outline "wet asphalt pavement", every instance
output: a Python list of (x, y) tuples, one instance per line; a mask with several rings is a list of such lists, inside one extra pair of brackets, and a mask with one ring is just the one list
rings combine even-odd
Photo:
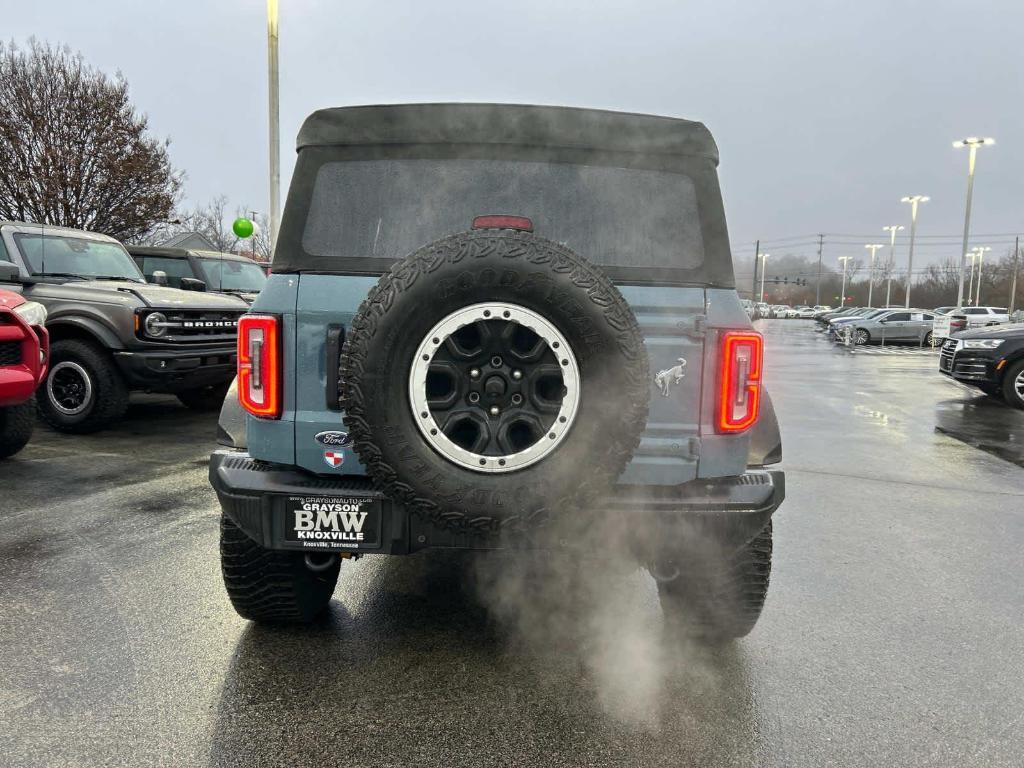
[[(581, 606), (543, 602), (528, 622), (466, 589), (466, 559), (436, 554), (345, 563), (328, 619), (309, 629), (269, 629), (251, 626), (231, 612), (220, 582), (217, 548), (217, 504), (206, 480), (206, 458), (213, 445), (215, 416), (191, 414), (170, 398), (142, 397), (119, 428), (91, 437), (65, 437), (40, 429), (28, 450), (0, 467), (0, 764), (7, 766), (291, 766), (732, 765), (743, 766), (1020, 765), (1024, 746), (1024, 416), (940, 377), (934, 354), (854, 353), (833, 349), (804, 321), (760, 322), (768, 340), (766, 380), (782, 422), (789, 496), (776, 518), (773, 582), (762, 620), (748, 637), (717, 652), (689, 647), (664, 638), (654, 584), (638, 571), (613, 567), (607, 593)], [(488, 563), (515, 570), (516, 559)]]

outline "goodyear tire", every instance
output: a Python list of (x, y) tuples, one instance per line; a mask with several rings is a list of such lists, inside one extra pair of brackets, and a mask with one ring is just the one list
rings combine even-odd
[(712, 643), (721, 642), (744, 636), (751, 631), (760, 617), (769, 587), (772, 551), (772, 525), (770, 520), (765, 528), (751, 541), (735, 552), (709, 554), (707, 549), (688, 558), (673, 579), (658, 581), (659, 595), (666, 625), (671, 629), (691, 638)]
[(114, 362), (107, 352), (92, 342), (74, 339), (58, 341), (51, 345), (49, 367), (46, 380), (37, 395), (37, 409), (41, 418), (56, 430), (71, 433), (88, 433), (102, 429), (123, 416), (128, 407), (128, 390)]
[(340, 559), (335, 556), (333, 563), (316, 572), (306, 566), (304, 553), (270, 550), (255, 543), (222, 512), (220, 530), (220, 551), (223, 580), (230, 600), (237, 613), (244, 618), (261, 623), (309, 623), (318, 617), (328, 605), (336, 585), (340, 567)]
[(380, 489), (437, 525), (470, 530), (529, 529), (555, 512), (577, 509), (613, 482), (629, 462), (645, 426), (650, 392), (647, 355), (637, 321), (619, 291), (600, 270), (567, 248), (525, 232), (479, 230), (444, 238), (409, 255), (383, 276), (359, 309), (342, 350), (340, 397), (354, 449)]
[(0, 408), (0, 459), (8, 458), (21, 450), (29, 441), (33, 432), (35, 417), (35, 402), (31, 399), (27, 402), (12, 406)]

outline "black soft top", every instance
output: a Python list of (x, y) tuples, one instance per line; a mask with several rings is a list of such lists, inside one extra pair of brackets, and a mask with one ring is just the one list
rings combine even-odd
[(577, 148), (603, 151), (702, 157), (718, 164), (718, 149), (709, 131), (702, 123), (667, 117), (579, 108), (501, 104), (451, 103), (360, 106), (323, 109), (315, 112), (306, 119), (297, 136), (297, 149), (312, 147), (412, 144), (483, 144)]

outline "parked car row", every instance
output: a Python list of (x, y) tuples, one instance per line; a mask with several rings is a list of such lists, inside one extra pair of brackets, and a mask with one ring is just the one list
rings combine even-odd
[[(1011, 323), (1007, 309), (996, 307), (940, 307), (933, 310), (898, 308), (874, 308), (854, 307), (841, 310), (817, 313), (814, 318), (831, 339), (859, 345), (874, 343), (902, 342), (924, 345), (941, 342), (938, 367), (940, 372), (959, 382), (978, 388), (987, 395), (1003, 399), (1012, 406), (1024, 409), (1024, 322)], [(935, 320), (950, 317), (948, 337), (944, 331), (945, 324)]]
[(860, 345), (876, 343), (914, 343), (920, 345), (930, 345), (933, 341), (933, 326), (936, 315), (934, 310), (898, 307), (878, 308), (855, 307), (836, 311), (816, 313), (815, 318), (831, 340)]
[[(131, 390), (174, 394), (187, 408), (217, 411), (235, 374), (237, 323), (267, 278), (258, 264), (237, 255), (155, 248), (132, 248), (132, 254), (117, 240), (99, 233), (20, 222), (0, 222), (0, 287), (19, 300), (7, 299), (5, 315), (29, 312), (28, 324), (0, 324), (0, 387), (13, 377), (22, 382), (18, 402), (0, 392), (0, 433), (7, 427), (22, 436), (30, 406), (24, 390), (30, 377), (41, 387), (34, 406), (43, 420), (59, 431), (81, 433), (100, 430), (124, 415)], [(33, 328), (41, 349), (49, 351), (48, 367), (31, 366), (23, 359), (15, 360), (15, 335), (20, 339), (22, 357), (40, 354), (26, 349), (27, 327)]]
[(741, 300), (745, 310), (751, 319), (808, 319), (813, 318), (816, 312), (828, 310), (826, 306), (818, 306), (812, 307), (804, 305), (793, 306), (785, 305), (772, 305), (762, 302), (754, 302), (750, 300)]

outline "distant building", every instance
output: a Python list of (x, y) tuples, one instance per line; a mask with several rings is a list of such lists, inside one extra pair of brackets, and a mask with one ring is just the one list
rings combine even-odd
[(174, 235), (160, 244), (161, 247), (171, 247), (189, 250), (198, 250), (217, 251), (221, 250), (208, 238), (199, 232), (185, 232)]

